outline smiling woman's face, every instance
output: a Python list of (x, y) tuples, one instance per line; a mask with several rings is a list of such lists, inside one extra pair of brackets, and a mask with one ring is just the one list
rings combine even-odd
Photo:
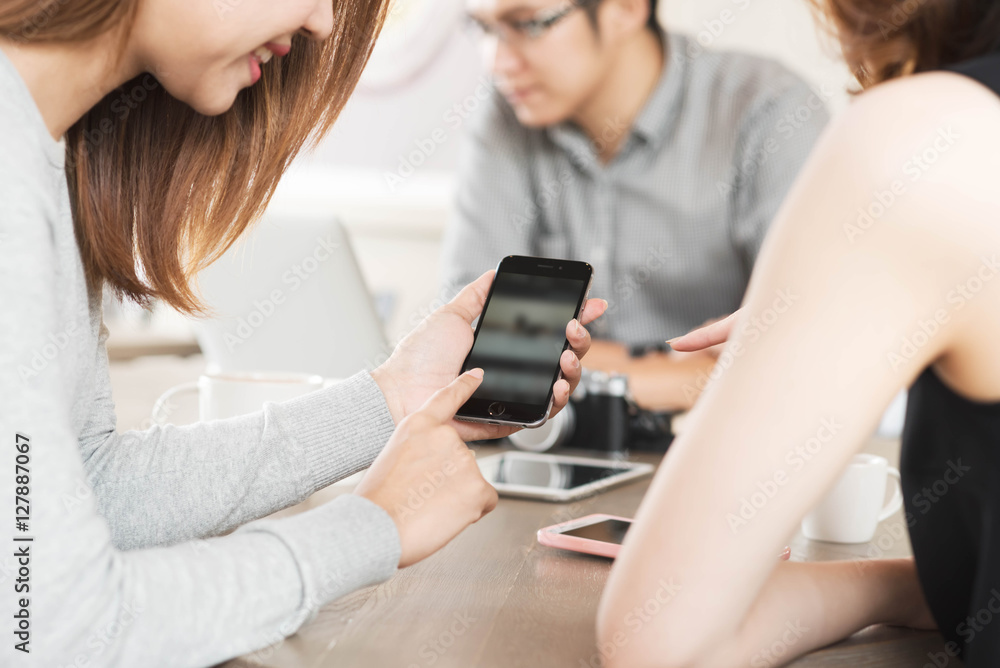
[(153, 73), (168, 92), (201, 113), (212, 116), (230, 109), (240, 90), (257, 83), (260, 65), (275, 56), (284, 55), (291, 46), (292, 35), (301, 33), (313, 39), (324, 40), (331, 34), (333, 17), (332, 0), (142, 0), (129, 39), (129, 48), (144, 68)]

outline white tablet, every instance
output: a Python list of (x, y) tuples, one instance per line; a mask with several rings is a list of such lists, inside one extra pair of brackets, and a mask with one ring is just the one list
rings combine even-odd
[(484, 476), (497, 490), (500, 495), (560, 502), (575, 500), (623, 483), (651, 474), (655, 468), (649, 464), (552, 454), (512, 451), (481, 458), (478, 463)]

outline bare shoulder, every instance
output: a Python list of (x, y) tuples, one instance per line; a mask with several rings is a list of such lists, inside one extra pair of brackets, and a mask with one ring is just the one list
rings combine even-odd
[(1000, 281), (989, 280), (1000, 271), (1000, 137), (1000, 96), (969, 77), (936, 71), (882, 84), (860, 95), (829, 127), (806, 168), (810, 178), (803, 179), (799, 211), (822, 202), (830, 224), (825, 248), (848, 257), (877, 258), (919, 313), (932, 314), (938, 323), (948, 323), (949, 341), (935, 366), (964, 395), (990, 401), (1000, 398), (1000, 361), (992, 354), (1000, 328)]
[[(829, 142), (853, 160), (863, 155), (873, 170), (884, 170), (883, 176), (890, 176), (899, 170), (901, 159), (905, 162), (926, 152), (929, 158), (933, 147), (940, 153), (962, 153), (966, 158), (976, 152), (996, 154), (1000, 144), (1000, 97), (972, 79), (953, 73), (935, 72), (917, 75), (879, 85), (858, 96), (844, 113), (831, 124)], [(914, 163), (915, 168), (922, 169), (925, 165)]]
[(1000, 189), (996, 185), (1000, 170), (1000, 97), (974, 80), (957, 74), (935, 71), (881, 84), (858, 96), (832, 123), (817, 146), (807, 169), (813, 180), (866, 201), (883, 193), (908, 193), (885, 216), (898, 218), (910, 229), (947, 227), (950, 236), (961, 235), (958, 228), (965, 227), (972, 243), (982, 243), (984, 234), (1000, 245)]

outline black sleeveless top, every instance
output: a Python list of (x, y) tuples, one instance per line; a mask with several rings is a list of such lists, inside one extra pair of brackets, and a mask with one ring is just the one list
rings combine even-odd
[[(978, 403), (962, 397), (945, 385), (930, 367), (911, 386), (902, 441), (901, 470), (907, 520), (918, 576), (935, 619), (951, 650), (962, 655), (966, 668), (1000, 667), (1000, 403)], [(1000, 95), (1000, 53), (995, 53), (946, 69), (975, 79)]]

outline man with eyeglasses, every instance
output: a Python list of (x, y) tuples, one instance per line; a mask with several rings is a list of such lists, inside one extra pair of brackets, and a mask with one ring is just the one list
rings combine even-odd
[[(609, 315), (596, 324), (592, 365), (640, 376), (645, 371), (657, 372), (677, 356), (658, 353), (664, 341), (739, 307), (767, 227), (828, 118), (824, 102), (830, 93), (813, 91), (800, 79), (773, 61), (745, 54), (719, 52), (703, 47), (714, 38), (710, 30), (695, 38), (664, 31), (656, 21), (656, 0), (469, 0), (469, 23), (479, 34), (497, 92), (473, 120), (459, 173), (456, 213), (446, 233), (442, 262), (446, 289), (453, 292), (510, 253), (588, 260), (595, 268), (594, 293), (610, 301)], [(655, 396), (645, 403), (668, 409), (693, 402), (693, 378), (684, 380), (685, 398)], [(718, 21), (716, 35), (732, 21)]]

